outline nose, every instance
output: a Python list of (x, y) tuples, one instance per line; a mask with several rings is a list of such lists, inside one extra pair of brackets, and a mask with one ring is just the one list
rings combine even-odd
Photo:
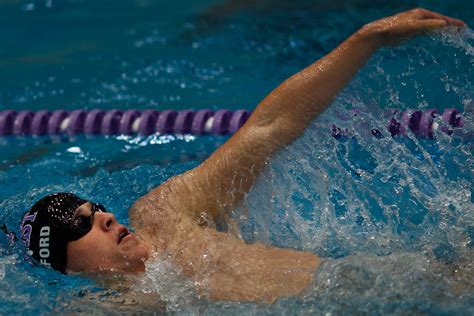
[(114, 214), (106, 212), (96, 212), (94, 215), (94, 221), (98, 220), (97, 221), (97, 223), (102, 230), (106, 231), (110, 231), (114, 225), (118, 223), (114, 215)]

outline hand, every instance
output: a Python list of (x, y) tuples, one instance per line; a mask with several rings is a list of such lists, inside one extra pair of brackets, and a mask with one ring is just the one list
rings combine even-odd
[(422, 8), (419, 8), (404, 12), (385, 18), (375, 21), (364, 26), (361, 31), (364, 35), (375, 36), (377, 39), (380, 45), (392, 45), (419, 34), (425, 32), (438, 29), (447, 26), (452, 26), (460, 28), (466, 25), (463, 21), (445, 16)]

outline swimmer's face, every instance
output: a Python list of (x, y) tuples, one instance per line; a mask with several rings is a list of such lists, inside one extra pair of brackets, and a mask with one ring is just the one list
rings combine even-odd
[[(79, 239), (74, 241), (70, 241), (67, 246), (67, 270), (73, 272), (128, 272), (135, 273), (145, 271), (145, 262), (148, 258), (148, 249), (143, 241), (135, 235), (129, 232), (125, 226), (118, 223), (113, 213), (97, 212), (93, 214), (92, 227), (88, 233)], [(76, 211), (76, 216), (85, 216), (87, 217), (91, 215), (91, 203), (87, 202), (79, 207)]]

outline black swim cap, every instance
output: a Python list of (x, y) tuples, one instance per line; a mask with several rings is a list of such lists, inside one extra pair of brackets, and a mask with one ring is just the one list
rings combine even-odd
[(67, 260), (67, 243), (82, 237), (91, 229), (92, 223), (86, 223), (79, 221), (75, 216), (77, 208), (88, 201), (80, 198), (72, 193), (56, 193), (47, 196), (36, 202), (28, 212), (26, 212), (20, 225), (21, 233), (21, 241), (28, 249), (28, 255), (39, 263), (44, 266), (51, 267), (65, 274)]

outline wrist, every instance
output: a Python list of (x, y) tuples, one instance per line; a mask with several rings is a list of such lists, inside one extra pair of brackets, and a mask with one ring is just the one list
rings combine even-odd
[(376, 29), (372, 24), (366, 24), (356, 32), (353, 35), (355, 41), (360, 42), (361, 42), (374, 50), (378, 49), (384, 45), (383, 41), (384, 37), (381, 31)]

